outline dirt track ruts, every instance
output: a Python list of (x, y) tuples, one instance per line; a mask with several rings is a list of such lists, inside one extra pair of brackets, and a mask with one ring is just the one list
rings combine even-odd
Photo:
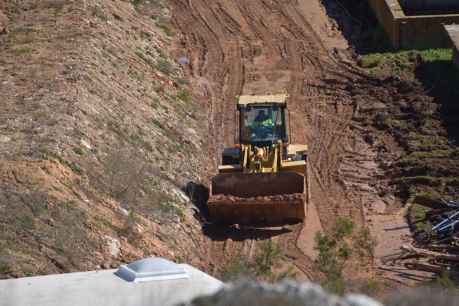
[[(291, 117), (292, 142), (309, 144), (311, 202), (307, 204), (309, 209), (317, 210), (319, 219), (307, 219), (306, 224), (292, 227), (290, 232), (283, 233), (274, 238), (284, 248), (286, 257), (309, 278), (313, 276), (311, 246), (308, 251), (299, 247), (299, 240), (303, 240), (303, 245), (313, 245), (313, 236), (303, 232), (325, 230), (331, 226), (338, 215), (350, 216), (358, 224), (364, 224), (362, 197), (345, 183), (339, 171), (340, 164), (359, 164), (357, 160), (345, 153), (351, 151), (365, 153), (366, 148), (356, 146), (355, 132), (352, 127), (352, 117), (355, 110), (353, 100), (342, 88), (341, 82), (353, 82), (355, 71), (341, 60), (340, 56), (327, 39), (331, 39), (317, 33), (318, 25), (311, 24), (303, 12), (310, 11), (326, 25), (329, 21), (318, 1), (295, 0), (213, 0), (173, 0), (173, 21), (182, 34), (181, 48), (183, 53), (191, 59), (189, 72), (196, 95), (207, 105), (209, 133), (208, 144), (209, 165), (205, 172), (210, 177), (215, 174), (223, 147), (234, 144), (236, 132), (236, 96), (242, 94), (262, 94), (286, 91), (290, 95), (289, 106)], [(254, 240), (261, 237), (247, 237), (243, 234), (210, 241), (209, 256), (216, 265), (221, 265), (233, 256), (242, 253), (249, 257), (253, 254)]]

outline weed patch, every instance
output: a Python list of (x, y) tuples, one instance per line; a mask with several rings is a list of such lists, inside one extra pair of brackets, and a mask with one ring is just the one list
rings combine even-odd
[(156, 21), (156, 25), (168, 36), (171, 37), (175, 34), (171, 26), (170, 22), (162, 18), (160, 18)]
[(160, 58), (157, 62), (155, 66), (157, 70), (168, 76), (170, 76), (174, 71), (173, 65), (167, 60), (162, 58)]
[(74, 147), (76, 148), (73, 148), (74, 153), (78, 155), (80, 155), (80, 156), (85, 154), (85, 152), (82, 148), (78, 147)]
[(278, 267), (283, 257), (282, 251), (278, 245), (270, 239), (261, 243), (254, 258), (250, 260), (246, 257), (241, 255), (233, 257), (224, 267), (220, 277), (226, 281), (233, 281), (242, 278), (251, 278), (273, 282), (288, 278), (294, 277), (295, 273), (289, 268), (279, 271), (275, 268)]
[(0, 262), (0, 275), (5, 274), (7, 274), (11, 272), (11, 268), (9, 264), (5, 262)]
[(368, 229), (363, 229), (356, 234), (354, 233), (355, 229), (355, 224), (349, 218), (339, 217), (335, 225), (329, 234), (317, 233), (315, 240), (316, 245), (315, 248), (319, 253), (315, 263), (316, 268), (323, 273), (324, 277), (322, 284), (326, 289), (338, 294), (343, 294), (346, 288), (346, 283), (343, 272), (346, 264), (352, 255), (356, 254), (362, 260), (367, 257), (372, 257), (376, 243), (372, 238)]
[(247, 259), (247, 258), (240, 255), (234, 257), (225, 265), (221, 275), (223, 281), (235, 281), (242, 278), (253, 278), (254, 276), (252, 271), (251, 264)]
[(410, 209), (410, 219), (412, 226), (413, 226), (415, 231), (421, 231), (428, 230), (430, 227), (429, 223), (427, 219), (427, 214), (430, 210), (431, 209), (427, 207), (419, 204), (413, 204)]
[(177, 95), (177, 98), (187, 103), (191, 102), (192, 98), (190, 93), (187, 90), (183, 89), (179, 91)]
[(22, 46), (24, 47), (20, 47), (13, 49), (13, 52), (17, 55), (27, 55), (32, 53), (33, 52), (33, 48), (26, 46)]
[(138, 50), (135, 52), (137, 56), (138, 56), (145, 62), (150, 66), (154, 68), (155, 66), (155, 65), (152, 59), (148, 56), (141, 50)]
[(412, 71), (419, 65), (423, 63), (430, 63), (438, 61), (450, 61), (452, 58), (452, 51), (449, 49), (429, 49), (427, 50), (408, 50), (379, 53), (372, 53), (363, 55), (359, 61), (359, 65), (364, 68), (369, 69), (372, 73), (383, 72), (384, 70), (388, 70), (393, 73), (400, 74), (407, 71)]

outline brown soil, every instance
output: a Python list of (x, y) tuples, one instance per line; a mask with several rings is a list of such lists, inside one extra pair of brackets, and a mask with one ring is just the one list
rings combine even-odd
[[(171, 0), (172, 20), (178, 33), (171, 39), (170, 13), (163, 1), (154, 1), (155, 5), (142, 2), (135, 8), (129, 1), (29, 1), (11, 3), (0, 1), (0, 10), (7, 16), (0, 19), (0, 90), (3, 100), (0, 113), (0, 278), (100, 268), (151, 255), (158, 255), (179, 261), (184, 260), (218, 277), (235, 257), (253, 258), (264, 240), (274, 240), (284, 254), (282, 265), (294, 268), (298, 278), (318, 280), (321, 276), (314, 267), (314, 237), (317, 232), (330, 232), (338, 216), (350, 217), (358, 227), (369, 227), (378, 240), (375, 257), (367, 261), (354, 255), (344, 271), (349, 279), (387, 278), (403, 282), (394, 272), (380, 272), (381, 258), (399, 247), (408, 235), (400, 198), (393, 180), (401, 171), (395, 162), (407, 149), (399, 130), (381, 127), (381, 114), (402, 115), (410, 121), (410, 130), (416, 129), (420, 111), (431, 102), (422, 87), (399, 78), (370, 76), (355, 65), (347, 42), (335, 21), (328, 18), (330, 7), (324, 8), (319, 0), (276, 1), (272, 0)], [(309, 144), (309, 172), (305, 223), (277, 228), (218, 228), (200, 225), (192, 216), (193, 208), (181, 189), (189, 182), (187, 190), (191, 200), (202, 204), (206, 199), (204, 187), (215, 174), (223, 148), (236, 142), (236, 95), (276, 93), (288, 91), (293, 143)], [(176, 65), (177, 58), (188, 57), (189, 64)]]
[[(309, 144), (310, 182), (311, 197), (308, 205), (308, 216), (306, 224), (292, 227), (291, 232), (274, 238), (280, 244), (285, 246), (285, 254), (290, 262), (309, 276), (315, 275), (312, 266), (314, 232), (331, 228), (337, 216), (348, 216), (360, 226), (367, 225), (365, 206), (374, 200), (380, 198), (375, 182), (383, 173), (377, 161), (379, 148), (364, 141), (364, 135), (369, 132), (353, 119), (359, 115), (360, 103), (366, 102), (362, 94), (356, 97), (352, 92), (356, 84), (368, 81), (366, 76), (354, 69), (346, 59), (346, 43), (328, 19), (322, 6), (317, 1), (266, 1), (218, 0), (210, 4), (203, 1), (177, 1), (173, 2), (174, 21), (184, 36), (177, 51), (190, 58), (189, 74), (197, 94), (208, 104), (209, 146), (210, 164), (207, 172), (210, 177), (215, 174), (221, 150), (235, 141), (235, 97), (240, 94), (260, 94), (286, 91), (290, 94), (289, 105), (294, 142)], [(239, 252), (249, 256), (258, 242), (247, 240), (239, 241), (229, 240), (211, 242), (210, 257), (217, 260), (220, 265)], [(373, 268), (356, 264), (352, 269), (352, 277), (357, 278), (367, 274)], [(367, 89), (366, 95), (371, 95), (371, 88)]]
[(203, 118), (197, 103), (192, 100), (180, 69), (166, 53), (171, 38), (167, 35), (169, 11), (162, 1), (156, 1), (155, 5), (136, 7), (126, 1), (0, 1), (0, 10), (8, 17), (7, 31), (0, 31), (0, 91), (2, 98), (0, 106), (0, 278), (106, 268), (146, 256), (157, 255), (180, 261), (185, 260), (199, 267), (205, 259), (200, 244), (200, 225), (193, 217), (192, 207), (181, 189), (189, 181), (199, 181), (202, 157), (200, 151), (205, 128), (201, 123)]

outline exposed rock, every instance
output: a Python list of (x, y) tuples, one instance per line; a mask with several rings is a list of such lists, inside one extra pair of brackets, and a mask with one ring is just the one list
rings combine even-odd
[(81, 145), (85, 147), (86, 149), (91, 150), (92, 148), (91, 144), (87, 141), (85, 140), (81, 140)]
[(120, 249), (121, 245), (120, 241), (114, 238), (109, 236), (106, 236), (104, 237), (107, 243), (107, 247), (109, 254), (113, 257), (118, 257), (120, 253)]
[(0, 135), (0, 143), (6, 143), (12, 140), (11, 139), (11, 138), (7, 136), (3, 135)]
[(353, 295), (343, 298), (325, 292), (320, 286), (310, 283), (298, 283), (290, 281), (285, 281), (277, 285), (259, 284), (251, 282), (244, 282), (234, 285), (230, 285), (220, 291), (214, 295), (209, 297), (203, 297), (196, 299), (190, 303), (183, 305), (192, 306), (280, 306), (298, 306), (302, 305), (309, 306), (383, 306), (380, 303), (368, 297), (360, 295)]

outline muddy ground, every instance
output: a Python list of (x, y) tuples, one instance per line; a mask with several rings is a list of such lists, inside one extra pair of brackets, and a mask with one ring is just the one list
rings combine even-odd
[[(313, 248), (315, 232), (329, 230), (338, 216), (347, 216), (360, 226), (370, 226), (375, 203), (379, 204), (383, 213), (400, 206), (389, 187), (380, 164), (386, 151), (392, 151), (398, 147), (389, 136), (387, 142), (368, 141), (368, 134), (372, 134), (371, 128), (361, 124), (358, 119), (386, 104), (393, 97), (383, 88), (392, 84), (371, 78), (354, 67), (349, 55), (347, 42), (327, 15), (323, 6), (318, 1), (221, 1), (210, 4), (203, 1), (173, 1), (173, 19), (183, 36), (176, 50), (190, 58), (191, 62), (188, 73), (192, 81), (195, 94), (208, 104), (210, 155), (208, 175), (214, 175), (223, 147), (234, 144), (235, 120), (235, 96), (242, 94), (260, 94), (286, 91), (290, 94), (289, 107), (291, 114), (292, 142), (309, 144), (310, 178), (310, 199), (307, 204), (308, 215), (305, 224), (292, 227), (289, 232), (272, 238), (285, 247), (285, 258), (308, 278), (314, 275), (313, 262), (315, 254)], [(223, 241), (211, 242), (211, 257), (221, 263), (240, 253), (249, 257), (257, 243), (256, 239), (239, 241), (227, 239)], [(376, 273), (373, 267), (356, 263), (349, 266), (351, 278), (363, 278)], [(374, 96), (375, 91), (379, 93), (379, 97)], [(387, 162), (394, 160), (391, 155)]]
[[(458, 110), (447, 102), (454, 98), (454, 93), (445, 91), (447, 83), (431, 88), (432, 80), (421, 72), (429, 67), (415, 64), (414, 77), (387, 74), (374, 75), (358, 66), (359, 53), (367, 52), (362, 23), (347, 12), (366, 11), (351, 1), (288, 0), (284, 1), (250, 0), (171, 0), (167, 2), (87, 1), (83, 3), (66, 3), (58, 1), (9, 3), (0, 1), (0, 11), (5, 13), (0, 30), (1, 76), (0, 90), (5, 98), (1, 106), (0, 157), (0, 277), (10, 277), (101, 268), (149, 255), (158, 255), (192, 264), (217, 277), (222, 277), (236, 258), (256, 259), (260, 252), (273, 251), (270, 241), (280, 247), (281, 261), (273, 270), (288, 271), (298, 279), (320, 280), (324, 278), (313, 263), (317, 256), (314, 239), (318, 232), (331, 233), (338, 217), (350, 218), (359, 228), (368, 228), (378, 243), (370, 259), (353, 255), (346, 265), (345, 275), (350, 281), (388, 280), (392, 286), (416, 284), (427, 276), (412, 277), (401, 267), (386, 267), (380, 260), (411, 240), (409, 228), (405, 218), (407, 200), (432, 191), (429, 180), (416, 178), (436, 167), (440, 177), (457, 176), (457, 160), (428, 155), (407, 159), (412, 153), (437, 151), (437, 139), (449, 150), (456, 150), (451, 138), (458, 133), (453, 114)], [(215, 174), (223, 148), (236, 142), (236, 96), (242, 94), (261, 94), (288, 92), (293, 142), (309, 144), (309, 191), (304, 224), (273, 228), (218, 228), (206, 224), (205, 215), (194, 215), (193, 201), (202, 211), (210, 178)], [(454, 188), (457, 181), (444, 179), (435, 193)], [(418, 168), (427, 160), (426, 168)]]
[[(292, 116), (293, 142), (306, 143), (310, 146), (309, 158), (311, 171), (310, 182), (311, 195), (307, 204), (307, 218), (304, 224), (288, 228), (288, 233), (273, 232), (272, 239), (284, 247), (284, 253), (287, 263), (294, 266), (307, 278), (320, 277), (312, 266), (317, 252), (313, 249), (315, 232), (331, 230), (338, 215), (348, 217), (361, 227), (368, 227), (378, 243), (372, 260), (365, 263), (356, 257), (347, 264), (347, 277), (354, 280), (373, 277), (407, 285), (426, 280), (429, 276), (399, 267), (386, 267), (380, 259), (396, 252), (402, 244), (411, 242), (405, 204), (408, 198), (406, 187), (398, 181), (406, 169), (400, 166), (400, 159), (411, 153), (408, 134), (429, 117), (441, 123), (434, 97), (426, 93), (424, 85), (416, 80), (387, 74), (373, 75), (358, 68), (358, 52), (364, 52), (370, 34), (364, 33), (361, 21), (356, 25), (355, 18), (347, 9), (362, 16), (369, 13), (362, 3), (326, 1), (257, 1), (219, 0), (210, 4), (204, 1), (184, 1), (174, 0), (173, 5), (174, 22), (183, 35), (176, 51), (190, 58), (191, 62), (188, 72), (196, 95), (208, 105), (209, 147), (209, 176), (214, 174), (223, 147), (235, 143), (235, 96), (242, 94), (260, 94), (287, 91), (290, 95), (289, 106)], [(247, 239), (242, 231), (239, 237), (232, 230), (226, 239), (211, 242), (210, 258), (215, 258), (220, 263), (230, 260), (236, 253), (251, 258), (259, 239)], [(406, 131), (382, 122), (397, 120), (406, 122)], [(430, 130), (442, 134), (442, 128), (437, 125)]]

